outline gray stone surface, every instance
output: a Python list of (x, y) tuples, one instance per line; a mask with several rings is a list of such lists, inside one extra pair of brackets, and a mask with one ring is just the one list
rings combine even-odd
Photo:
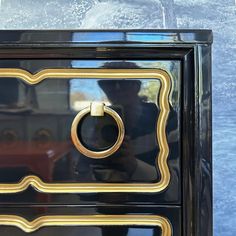
[(73, 29), (71, 28), (93, 29), (147, 28), (202, 28), (212, 29), (214, 33), (213, 56), (213, 117), (214, 177), (214, 236), (236, 236), (236, 179), (234, 175), (236, 172), (236, 112), (236, 2), (233, 0), (217, 0), (213, 1), (207, 0), (115, 0), (111, 1), (107, 0), (43, 0), (39, 1), (31, 0), (0, 0), (0, 15), (1, 19), (0, 24), (0, 29)]

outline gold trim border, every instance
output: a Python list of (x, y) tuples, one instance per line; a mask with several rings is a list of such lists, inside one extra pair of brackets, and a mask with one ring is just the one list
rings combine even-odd
[(14, 226), (19, 228), (27, 233), (31, 233), (43, 227), (54, 226), (156, 226), (160, 227), (162, 232), (162, 236), (172, 236), (172, 228), (170, 222), (164, 217), (156, 215), (78, 215), (57, 215), (43, 216), (36, 219), (32, 221), (27, 220), (22, 217), (15, 215), (0, 215), (0, 226)]
[(162, 191), (167, 187), (170, 181), (170, 173), (167, 162), (169, 151), (165, 130), (168, 116), (170, 110), (168, 97), (171, 89), (171, 77), (166, 71), (159, 69), (45, 69), (35, 74), (32, 74), (26, 70), (14, 68), (0, 68), (0, 77), (7, 78), (17, 78), (21, 79), (30, 85), (34, 85), (46, 79), (73, 78), (79, 77), (84, 78), (113, 79), (120, 79), (124, 78), (133, 79), (147, 79), (153, 78), (161, 81), (161, 86), (159, 99), (160, 113), (158, 117), (156, 135), (159, 147), (159, 155), (156, 157), (161, 177), (159, 182), (153, 183), (98, 183), (46, 183), (44, 182), (36, 176), (27, 176), (17, 183), (4, 183), (0, 184), (0, 193), (17, 193), (26, 190), (30, 185), (38, 191), (46, 193), (83, 193), (106, 192), (133, 192), (154, 193)]

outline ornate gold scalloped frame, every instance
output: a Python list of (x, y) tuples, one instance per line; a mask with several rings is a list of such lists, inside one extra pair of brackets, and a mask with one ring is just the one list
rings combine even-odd
[(19, 216), (13, 215), (0, 215), (0, 225), (5, 226), (14, 226), (19, 228), (25, 232), (30, 233), (35, 231), (43, 227), (56, 226), (60, 227), (61, 226), (122, 226), (155, 226), (160, 227), (162, 232), (162, 236), (172, 236), (172, 228), (170, 222), (165, 218), (161, 216), (155, 215), (78, 215), (80, 216), (74, 215), (57, 215), (43, 216), (36, 219), (32, 221), (29, 221)]
[(151, 78), (159, 80), (161, 82), (161, 86), (159, 98), (159, 102), (160, 112), (158, 117), (156, 135), (160, 151), (156, 158), (161, 177), (159, 181), (155, 183), (46, 183), (36, 176), (27, 176), (17, 183), (4, 183), (0, 184), (0, 193), (17, 193), (25, 190), (30, 186), (31, 186), (38, 191), (46, 193), (85, 193), (108, 192), (131, 192), (156, 193), (164, 190), (168, 185), (170, 181), (170, 173), (167, 162), (169, 151), (165, 129), (170, 108), (169, 107), (169, 95), (171, 88), (171, 77), (166, 71), (159, 69), (45, 69), (35, 74), (32, 74), (26, 70), (14, 68), (0, 68), (0, 78), (17, 78), (22, 80), (31, 85), (36, 84), (46, 79), (58, 79), (81, 78), (90, 79), (94, 78), (103, 79), (121, 79), (125, 78), (132, 79), (146, 79)]

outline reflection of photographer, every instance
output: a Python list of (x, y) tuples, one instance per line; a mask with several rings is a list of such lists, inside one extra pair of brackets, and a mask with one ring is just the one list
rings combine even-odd
[[(156, 159), (158, 151), (156, 136), (156, 125), (158, 114), (158, 110), (156, 104), (146, 102), (138, 95), (141, 88), (142, 80), (131, 79), (115, 80), (113, 79), (109, 80), (98, 80), (98, 86), (102, 89), (110, 103), (110, 107), (118, 113), (122, 119), (125, 127), (125, 136), (122, 145), (113, 155), (103, 159), (97, 160), (81, 156), (77, 165), (79, 181), (120, 183), (129, 182), (155, 182), (159, 179), (158, 172), (156, 168)], [(83, 140), (87, 143), (94, 143), (90, 148), (96, 147), (97, 151), (101, 147), (107, 148), (116, 142), (118, 132), (116, 124), (110, 116), (105, 115), (104, 117), (93, 117), (89, 116), (83, 122), (84, 130), (81, 129), (83, 136)], [(127, 201), (129, 196), (123, 193), (103, 194), (98, 194), (99, 202), (113, 203)], [(121, 236), (128, 235), (129, 227), (115, 227), (116, 234)], [(114, 231), (114, 227), (102, 227), (102, 235), (106, 235), (110, 236)], [(107, 68), (125, 67), (119, 64), (112, 63), (104, 66)], [(103, 208), (98, 211), (102, 214), (110, 214), (110, 208)], [(119, 208), (119, 214), (127, 214), (126, 210)], [(88, 202), (88, 195), (83, 199)], [(130, 68), (135, 68), (133, 63)], [(87, 133), (87, 140), (84, 138)]]
[[(155, 104), (143, 101), (139, 94), (141, 86), (141, 81), (132, 79), (116, 80), (98, 80), (99, 87), (103, 90), (111, 104), (111, 108), (115, 110), (121, 117), (125, 126), (125, 137), (119, 150), (114, 154), (106, 159), (94, 160), (84, 157), (78, 164), (79, 172), (82, 176), (81, 177), (91, 181), (92, 180), (104, 182), (109, 182), (156, 181), (158, 177), (155, 162), (158, 150), (157, 151), (156, 136), (156, 124), (158, 112), (157, 108)], [(84, 134), (82, 140), (84, 140), (86, 146), (91, 149), (101, 150), (101, 147), (107, 148), (113, 144), (117, 138), (117, 128), (113, 119), (109, 116), (105, 115), (106, 116), (97, 118), (89, 117), (82, 122), (83, 124), (80, 132)], [(88, 143), (92, 144), (90, 147)]]
[(132, 179), (136, 181), (151, 181), (156, 179), (157, 177), (155, 166), (149, 165), (152, 164), (150, 159), (156, 159), (153, 157), (156, 147), (155, 138), (155, 131), (157, 115), (157, 109), (155, 104), (144, 102), (140, 96), (138, 95), (141, 87), (141, 81), (132, 79), (128, 80), (100, 80), (99, 85), (103, 90), (107, 96), (113, 107), (114, 106), (120, 106), (122, 109), (122, 118), (125, 125), (126, 133), (123, 143), (119, 151), (113, 156), (118, 156), (113, 158), (113, 162), (122, 165), (128, 179)]

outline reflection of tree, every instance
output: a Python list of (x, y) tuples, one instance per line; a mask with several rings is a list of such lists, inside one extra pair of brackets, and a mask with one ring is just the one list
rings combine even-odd
[[(161, 69), (166, 71), (171, 77), (172, 88), (169, 96), (170, 98), (170, 102), (172, 106), (175, 106), (175, 102), (179, 101), (178, 100), (179, 88), (178, 82), (179, 84), (180, 72), (180, 62), (176, 61), (158, 61), (152, 64), (152, 68), (161, 68)], [(145, 80), (145, 84), (143, 81), (141, 90), (138, 94), (146, 101), (157, 103), (157, 97), (159, 93), (159, 90), (161, 85), (159, 80), (152, 80), (148, 79), (150, 80)], [(149, 63), (143, 64), (147, 67), (151, 67)]]
[(150, 82), (150, 80), (145, 83), (143, 83), (142, 87), (139, 93), (139, 97), (140, 95), (145, 101), (149, 101), (155, 103), (156, 103), (157, 99), (157, 96), (159, 92), (160, 82), (155, 80), (156, 81), (152, 80)]

